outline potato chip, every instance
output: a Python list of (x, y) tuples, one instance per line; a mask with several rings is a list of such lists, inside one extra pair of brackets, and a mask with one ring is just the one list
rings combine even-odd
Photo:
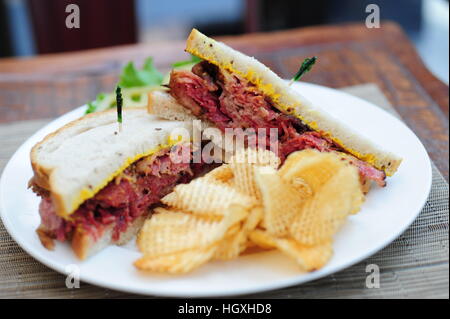
[(245, 250), (241, 253), (241, 256), (250, 255), (263, 252), (266, 252), (268, 249), (263, 248), (250, 241), (248, 241), (246, 245), (247, 246)]
[(225, 238), (233, 236), (239, 233), (241, 229), (241, 223), (237, 222), (239, 223), (233, 224), (235, 225), (230, 226), (224, 235), (223, 239), (224, 238)]
[(292, 153), (287, 157), (282, 166), (278, 169), (280, 176), (281, 176), (285, 179), (290, 182), (291, 179), (295, 177), (289, 176), (289, 173), (292, 169), (295, 173), (295, 167), (299, 165), (303, 162), (304, 165), (306, 163), (304, 162), (314, 161), (314, 158), (317, 153), (319, 153), (318, 151), (310, 149), (305, 149), (307, 150), (297, 151)]
[(232, 204), (227, 208), (225, 213), (224, 216), (224, 222), (225, 224), (228, 229), (232, 226), (239, 222), (244, 222), (247, 218), (249, 215), (250, 211), (248, 207), (243, 206), (240, 204)]
[(302, 269), (308, 271), (319, 269), (331, 258), (332, 252), (331, 240), (320, 245), (310, 246), (300, 244), (293, 239), (287, 238), (278, 238), (269, 234), (267, 231), (255, 230), (250, 233), (250, 240), (259, 246), (266, 249), (276, 248), (291, 258), (293, 258)]
[(172, 206), (172, 203), (174, 203), (178, 202), (177, 194), (173, 191), (172, 192), (164, 196), (161, 200), (162, 203), (167, 205)]
[[(302, 188), (307, 184), (311, 193), (316, 191), (342, 168), (347, 166), (354, 167), (350, 162), (352, 156), (341, 152), (320, 152), (316, 150), (308, 149), (290, 154), (281, 168), (280, 167), (279, 173), (283, 178), (297, 188)], [(361, 204), (364, 200), (364, 193), (367, 193), (370, 188), (370, 182), (359, 179), (360, 183), (361, 191), (359, 195), (355, 195), (355, 201), (351, 213), (355, 213), (359, 211)]]
[(258, 226), (260, 228), (265, 230), (267, 229), (265, 220), (266, 219), (262, 218)]
[(255, 200), (224, 184), (216, 184), (201, 178), (195, 180), (188, 184), (181, 184), (175, 187), (174, 191), (175, 195), (170, 194), (165, 196), (161, 201), (165, 204), (178, 209), (198, 215), (206, 214), (207, 215), (223, 215), (226, 210), (230, 205), (235, 204), (250, 208), (256, 204)]
[(313, 192), (312, 191), (311, 187), (303, 179), (299, 177), (294, 177), (290, 182), (293, 187), (294, 188), (299, 192), (307, 196), (307, 197), (311, 196)]
[(231, 168), (228, 164), (223, 164), (204, 175), (202, 178), (226, 184), (230, 184), (234, 176), (233, 172)]
[(245, 248), (245, 244), (246, 238), (240, 230), (238, 232), (231, 235), (225, 237), (219, 244), (214, 254), (214, 259), (223, 260), (229, 260), (237, 257)]
[(249, 233), (249, 237), (250, 241), (259, 246), (265, 249), (272, 249), (276, 247), (276, 244), (273, 237), (267, 233), (267, 231), (256, 229)]
[[(283, 179), (294, 185), (304, 184), (309, 186), (311, 193), (315, 192), (331, 178), (341, 169), (345, 167), (350, 167), (357, 171), (356, 167), (347, 161), (342, 161), (343, 155), (350, 156), (346, 154), (338, 152), (320, 152), (313, 150), (303, 150), (305, 151), (296, 152), (290, 155), (279, 172)], [(361, 186), (362, 192), (357, 192), (354, 195), (354, 204), (352, 207), (352, 213), (359, 211), (361, 205), (364, 200), (364, 191), (368, 188), (362, 188)], [(342, 184), (347, 183), (343, 179)]]
[(248, 216), (243, 225), (243, 229), (248, 232), (253, 231), (260, 223), (263, 218), (263, 216), (264, 212), (262, 207), (259, 206), (252, 208)]
[(324, 184), (341, 168), (347, 165), (347, 164), (339, 159), (335, 154), (330, 152), (322, 153), (315, 150), (308, 149), (303, 151), (293, 153), (289, 155), (282, 167), (280, 168), (279, 173), (282, 178), (292, 184), (301, 179), (303, 183), (308, 184), (313, 193), (319, 189)]
[(314, 246), (308, 246), (299, 244), (295, 240), (291, 239), (282, 239), (277, 242), (277, 246), (281, 251), (295, 259), (302, 269), (308, 271), (312, 271), (317, 270), (323, 267), (330, 259), (333, 254), (333, 249), (331, 241), (326, 242), (322, 244)]
[(306, 245), (315, 245), (330, 241), (333, 236), (344, 222), (349, 214), (359, 210), (364, 198), (361, 189), (359, 181), (359, 174), (356, 168), (339, 160), (339, 158), (331, 153), (328, 153), (316, 156), (315, 162), (309, 161), (308, 165), (299, 165), (292, 167), (286, 176), (292, 180), (292, 176), (304, 179), (311, 187), (314, 194), (303, 203), (301, 208), (292, 221), (290, 228), (291, 235), (300, 243)]
[(215, 259), (226, 260), (232, 259), (236, 257), (248, 247), (248, 234), (256, 228), (262, 217), (262, 207), (254, 207), (250, 212), (247, 217), (238, 228), (236, 232), (231, 233), (230, 229), (223, 241), (219, 245), (214, 256)]
[(145, 255), (139, 259), (135, 261), (134, 265), (139, 269), (149, 271), (162, 272), (174, 274), (181, 274), (189, 272), (209, 261), (212, 257), (218, 245), (214, 244), (206, 247), (189, 249), (184, 251), (169, 254), (154, 256)]
[(295, 215), (298, 214), (307, 195), (300, 192), (295, 189), (289, 184), (282, 180), (282, 179), (277, 173), (277, 171), (270, 167), (254, 167), (255, 178), (262, 195), (262, 200), (264, 211), (264, 226), (270, 234), (278, 236), (286, 236), (289, 232), (289, 228)]
[(212, 222), (202, 220), (193, 215), (161, 208), (157, 208), (152, 216), (145, 223), (140, 232), (137, 240), (137, 244), (141, 252), (148, 256), (154, 256), (171, 253), (188, 249), (208, 246), (222, 238), (228, 228), (221, 222)]
[(292, 239), (286, 239), (275, 239), (275, 243), (277, 248), (282, 252), (288, 256), (294, 259), (301, 268), (306, 271), (311, 271), (316, 270), (324, 266), (332, 256), (332, 248), (331, 241), (326, 242), (322, 244), (313, 246), (302, 245)]
[(234, 174), (233, 185), (236, 189), (247, 195), (259, 200), (261, 197), (259, 190), (254, 180), (253, 167), (256, 166), (270, 166), (276, 169), (280, 163), (280, 159), (273, 152), (262, 149), (253, 149), (249, 148), (247, 149), (238, 150), (234, 156), (230, 158), (229, 166), (232, 170)]
[(245, 163), (230, 163), (230, 166), (233, 170), (234, 174), (233, 185), (236, 189), (242, 193), (247, 195), (257, 200), (261, 200), (261, 195), (259, 189), (256, 184), (253, 172), (254, 165), (249, 164)]

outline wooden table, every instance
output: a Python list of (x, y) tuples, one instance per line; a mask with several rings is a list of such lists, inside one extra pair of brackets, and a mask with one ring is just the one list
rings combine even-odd
[[(410, 128), (419, 136), (436, 165), (447, 180), (449, 167), (448, 156), (449, 133), (448, 128), (449, 102), (448, 87), (429, 72), (421, 61), (414, 48), (398, 25), (384, 21), (380, 29), (367, 29), (363, 24), (349, 24), (334, 26), (311, 27), (286, 31), (220, 38), (233, 47), (258, 58), (283, 77), (290, 78), (306, 56), (318, 55), (319, 63), (303, 80), (336, 88), (371, 82), (379, 86)], [(183, 43), (153, 43), (53, 55), (46, 55), (28, 59), (0, 59), (0, 124), (14, 121), (55, 117), (91, 100), (101, 91), (111, 91), (123, 64), (131, 59), (139, 64), (148, 56), (153, 56), (157, 66), (163, 70), (168, 70), (171, 63), (184, 58)]]

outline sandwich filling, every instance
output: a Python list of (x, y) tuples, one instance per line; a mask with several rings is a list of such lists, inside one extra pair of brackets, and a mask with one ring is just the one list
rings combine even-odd
[(159, 201), (162, 197), (171, 192), (176, 185), (182, 183), (187, 183), (207, 169), (208, 165), (201, 163), (192, 163), (192, 152), (190, 158), (179, 163), (172, 161), (170, 154), (176, 152), (181, 156), (182, 145), (176, 145), (171, 148), (163, 149), (156, 153), (140, 159), (132, 164), (93, 197), (87, 200), (72, 214), (66, 219), (57, 215), (49, 192), (34, 184), (31, 185), (34, 191), (42, 197), (39, 209), (41, 219), (41, 223), (38, 229), (38, 233), (43, 244), (48, 248), (46, 242), (53, 244), (52, 239), (63, 241), (70, 239), (75, 230), (86, 232), (96, 240), (101, 236), (107, 227), (112, 227), (112, 238), (115, 242), (120, 239), (121, 233), (125, 232), (132, 222), (147, 212), (148, 208)]
[[(267, 129), (276, 128), (278, 132), (278, 153), (283, 161), (292, 152), (309, 148), (316, 149), (323, 152), (334, 151), (346, 153), (346, 158), (354, 165), (358, 167), (362, 181), (373, 180), (380, 186), (385, 186), (386, 174), (367, 163), (358, 159), (347, 152), (338, 145), (318, 132), (311, 129), (296, 117), (282, 113), (275, 107), (270, 99), (257, 89), (255, 85), (239, 76), (218, 67), (206, 61), (202, 61), (194, 66), (191, 71), (181, 70), (172, 70), (169, 86), (171, 95), (182, 105), (188, 109), (196, 116), (202, 119), (210, 121), (223, 131), (227, 128), (252, 128), (256, 130), (263, 128)], [(265, 145), (270, 145), (270, 141), (266, 141)]]

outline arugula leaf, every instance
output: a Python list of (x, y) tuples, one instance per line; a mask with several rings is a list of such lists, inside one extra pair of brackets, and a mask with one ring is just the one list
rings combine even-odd
[(133, 94), (135, 95), (131, 95), (131, 97), (130, 97), (132, 101), (137, 102), (139, 102), (141, 99), (141, 94)]
[[(144, 63), (142, 69), (137, 69), (132, 62), (127, 63), (122, 70), (120, 75), (118, 85), (124, 90), (122, 90), (124, 98), (129, 99), (134, 102), (140, 102), (143, 94), (154, 87), (162, 84), (163, 76), (154, 66), (152, 57), (148, 57)], [(87, 104), (86, 114), (108, 109), (116, 106), (115, 94), (111, 93), (99, 93), (95, 100), (88, 103)]]
[(191, 58), (190, 60), (180, 61), (176, 62), (172, 64), (172, 68), (179, 68), (188, 65), (192, 64), (196, 64), (202, 61), (202, 59), (196, 56), (191, 54)]
[(106, 94), (104, 93), (99, 93), (96, 98), (99, 102), (103, 100), (106, 96)]
[(163, 79), (163, 75), (157, 70), (153, 63), (153, 59), (150, 57), (145, 60), (142, 70), (136, 69), (133, 62), (130, 62), (123, 68), (118, 85), (124, 88), (137, 87), (145, 86), (150, 85), (161, 85)]
[(87, 104), (87, 108), (85, 112), (85, 114), (87, 114), (95, 112), (96, 108), (96, 107), (93, 102), (88, 102)]
[(85, 113), (87, 114), (91, 113), (96, 112), (98, 107), (99, 107), (99, 103), (106, 97), (106, 94), (104, 93), (99, 93), (94, 101), (87, 103), (87, 107), (88, 106)]

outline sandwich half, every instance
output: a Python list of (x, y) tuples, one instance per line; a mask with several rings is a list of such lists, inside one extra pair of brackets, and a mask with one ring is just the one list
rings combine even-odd
[(49, 249), (53, 249), (55, 239), (61, 241), (70, 241), (74, 252), (80, 259), (84, 259), (110, 244), (124, 244), (136, 234), (148, 214), (149, 208), (171, 191), (176, 184), (188, 182), (204, 169), (206, 165), (192, 163), (190, 150), (187, 160), (171, 161), (170, 152), (179, 152), (185, 143), (190, 143), (190, 139), (174, 138), (174, 130), (182, 128), (192, 131), (190, 123), (163, 120), (148, 114), (145, 108), (125, 108), (123, 112), (123, 128), (119, 132), (115, 110), (90, 114), (72, 122), (47, 136), (31, 149), (31, 162), (34, 175), (28, 184), (41, 198), (40, 208), (41, 222), (37, 232), (42, 244)]
[(348, 160), (359, 168), (362, 183), (366, 191), (373, 180), (380, 186), (386, 186), (385, 178), (394, 174), (402, 161), (400, 157), (386, 151), (351, 129), (305, 98), (268, 68), (258, 61), (204, 35), (194, 28), (187, 41), (186, 51), (202, 59), (192, 70), (172, 70), (170, 76), (169, 91), (165, 93), (161, 92), (150, 93), (148, 108), (151, 113), (174, 120), (185, 120), (193, 117), (201, 119), (223, 131), (227, 128), (252, 128), (256, 130), (262, 128), (274, 128), (278, 130), (278, 153), (282, 159), (295, 151), (311, 148), (321, 151), (333, 151), (342, 153), (343, 158)]

